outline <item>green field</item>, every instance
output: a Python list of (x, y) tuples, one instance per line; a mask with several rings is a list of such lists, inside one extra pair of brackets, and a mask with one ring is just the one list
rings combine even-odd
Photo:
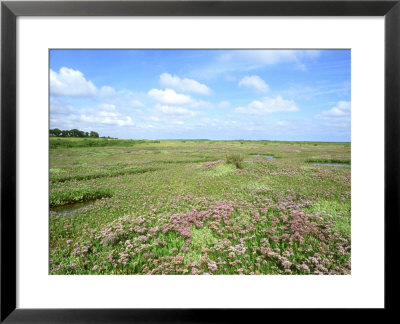
[(50, 138), (50, 238), (49, 270), (51, 274), (309, 274), (350, 274), (351, 270), (351, 147), (349, 143), (247, 141), (171, 140), (150, 141), (142, 140)]

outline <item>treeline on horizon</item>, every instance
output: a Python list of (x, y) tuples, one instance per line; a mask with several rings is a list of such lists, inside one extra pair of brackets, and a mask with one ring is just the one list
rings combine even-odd
[(66, 130), (61, 130), (57, 128), (53, 128), (55, 129), (50, 129), (49, 132), (50, 136), (59, 137), (78, 137), (82, 138), (87, 137), (95, 138), (99, 138), (99, 134), (98, 133), (94, 131), (86, 132), (76, 129)]

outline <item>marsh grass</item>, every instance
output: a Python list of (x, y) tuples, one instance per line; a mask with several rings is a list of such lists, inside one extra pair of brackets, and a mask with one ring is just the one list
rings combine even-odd
[(126, 140), (118, 139), (96, 138), (64, 138), (50, 137), (49, 145), (51, 149), (64, 148), (71, 148), (94, 147), (102, 147), (107, 146), (120, 147), (133, 146), (143, 144), (150, 144), (161, 143), (157, 140)]
[(339, 231), (341, 234), (350, 236), (351, 232), (351, 220), (350, 213), (351, 209), (350, 202), (346, 201), (342, 202), (335, 200), (318, 200), (313, 203), (313, 205), (305, 209), (305, 212), (310, 213), (322, 213), (323, 215), (327, 215), (335, 218), (335, 224), (334, 229)]
[[(69, 204), (85, 200), (97, 199), (90, 207), (75, 211), (72, 217), (60, 215), (54, 209), (50, 213), (49, 273), (56, 275), (81, 274), (227, 274), (349, 274), (351, 270), (351, 237), (350, 232), (351, 168), (315, 168), (303, 161), (317, 157), (350, 158), (350, 146), (343, 143), (324, 143), (290, 142), (224, 141), (165, 141), (158, 143), (140, 144), (129, 147), (109, 146), (85, 148), (59, 148), (50, 150), (50, 180), (70, 176), (71, 181), (50, 181), (50, 203), (54, 205)], [(261, 159), (239, 160), (244, 167), (238, 170), (234, 162), (227, 163), (226, 152), (247, 156), (251, 151), (283, 157), (272, 161)], [(155, 168), (154, 172), (144, 172), (127, 176), (126, 170)], [(156, 151), (166, 151), (161, 154), (148, 154)]]
[(75, 180), (77, 181), (95, 179), (109, 177), (116, 177), (126, 175), (139, 174), (147, 172), (155, 171), (158, 169), (156, 168), (131, 168), (133, 169), (123, 170), (118, 170), (106, 172), (99, 172), (90, 174), (78, 175), (62, 175), (52, 176), (50, 179), (51, 182), (63, 182)]
[(185, 164), (196, 163), (209, 162), (216, 161), (219, 159), (211, 157), (207, 158), (207, 157), (205, 158), (194, 159), (180, 160), (173, 160), (175, 159), (169, 160), (156, 160), (157, 163), (170, 164)]
[(51, 208), (66, 205), (82, 202), (90, 201), (103, 198), (108, 198), (112, 196), (111, 190), (105, 189), (96, 189), (81, 188), (77, 189), (73, 189), (55, 192), (51, 193), (49, 199), (49, 204)]
[(343, 164), (351, 164), (351, 160), (349, 159), (328, 158), (327, 158), (310, 158), (306, 160), (306, 163), (326, 163)]
[(244, 159), (242, 154), (237, 153), (233, 153), (226, 156), (226, 163), (235, 165), (237, 169), (241, 169), (244, 167), (243, 162)]
[(235, 166), (227, 164), (218, 164), (215, 169), (215, 173), (213, 173), (217, 176), (223, 176), (228, 174), (234, 171), (235, 170)]

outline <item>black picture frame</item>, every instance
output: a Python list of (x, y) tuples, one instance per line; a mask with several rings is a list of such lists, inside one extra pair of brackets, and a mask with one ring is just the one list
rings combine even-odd
[(400, 0), (362, 1), (324, 1), (318, 0), (310, 1), (261, 0), (257, 1), (121, 1), (2, 1), (1, 6), (1, 242), (1, 314), (0, 321), (6, 323), (123, 323), (152, 323), (233, 322), (245, 316), (248, 322), (254, 322), (260, 316), (265, 318), (265, 310), (258, 309), (246, 310), (215, 309), (211, 310), (177, 309), (16, 309), (17, 294), (16, 289), (16, 192), (17, 188), (16, 179), (17, 148), (16, 107), (16, 19), (20, 16), (385, 16), (385, 156), (385, 204), (385, 311), (394, 310), (397, 305), (395, 296), (399, 285), (399, 277), (396, 273), (395, 261), (398, 257), (398, 240), (400, 231), (400, 194), (399, 190), (400, 124)]

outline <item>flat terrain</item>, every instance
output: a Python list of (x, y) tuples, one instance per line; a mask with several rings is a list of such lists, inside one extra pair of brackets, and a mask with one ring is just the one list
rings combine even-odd
[[(350, 233), (351, 191), (350, 143), (320, 143), (302, 142), (173, 140), (147, 141), (100, 139), (72, 139), (50, 138), (50, 244), (49, 267), (51, 274), (289, 274), (350, 274), (351, 237)], [(244, 159), (237, 165), (227, 162), (227, 156), (240, 155)]]

